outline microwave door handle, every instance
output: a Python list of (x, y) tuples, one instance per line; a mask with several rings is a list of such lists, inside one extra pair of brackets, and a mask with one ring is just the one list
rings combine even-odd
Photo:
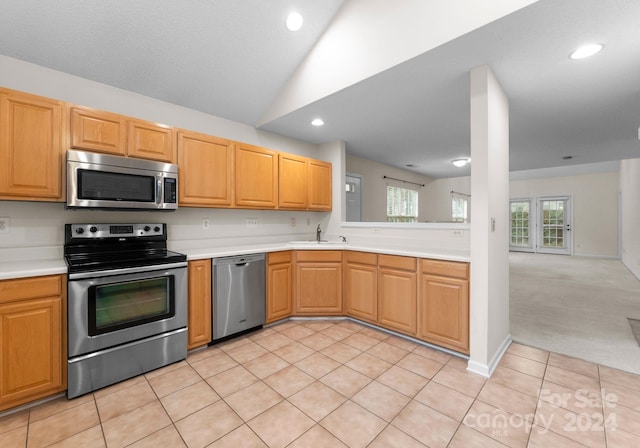
[(163, 196), (163, 178), (161, 175), (157, 175), (156, 192), (156, 203), (157, 205), (161, 205), (164, 199)]

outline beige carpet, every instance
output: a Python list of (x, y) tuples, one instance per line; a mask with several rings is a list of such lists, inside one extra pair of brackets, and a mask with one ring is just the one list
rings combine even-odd
[(640, 374), (640, 348), (626, 318), (640, 319), (640, 282), (619, 260), (512, 252), (510, 256), (510, 317), (511, 333), (514, 341), (635, 373)]

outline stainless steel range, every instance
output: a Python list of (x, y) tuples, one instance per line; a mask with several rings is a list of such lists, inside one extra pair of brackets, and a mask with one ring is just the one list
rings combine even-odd
[(187, 350), (187, 268), (186, 255), (167, 250), (166, 243), (167, 237), (166, 224), (66, 224), (64, 253), (68, 271), (68, 397), (72, 398), (186, 358)]

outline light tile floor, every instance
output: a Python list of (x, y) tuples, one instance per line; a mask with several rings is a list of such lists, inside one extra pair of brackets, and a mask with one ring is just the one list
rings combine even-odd
[(240, 448), (263, 447), (431, 447), (640, 447), (640, 376), (513, 343), (490, 380), (467, 372), (464, 360), (353, 322), (352, 321), (290, 321), (192, 353), (183, 361), (70, 401), (64, 398), (0, 418), (0, 447), (227, 447)]

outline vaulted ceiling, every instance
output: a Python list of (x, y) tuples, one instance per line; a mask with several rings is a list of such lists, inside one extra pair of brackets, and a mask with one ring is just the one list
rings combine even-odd
[[(313, 143), (344, 140), (350, 153), (399, 167), (416, 166), (410, 169), (436, 178), (469, 175), (469, 168), (455, 169), (450, 163), (453, 158), (469, 155), (469, 70), (480, 65), (489, 64), (510, 99), (510, 170), (521, 170), (609, 161), (640, 156), (638, 129), (640, 122), (640, 25), (640, 3), (636, 0), (520, 0), (523, 8), (484, 18), (484, 23), (468, 23), (473, 11), (459, 10), (442, 18), (438, 2), (361, 0), (193, 0), (189, 1), (147, 0), (83, 1), (77, 0), (3, 0), (0, 4), (0, 54), (16, 58)], [(350, 82), (336, 83), (336, 59), (324, 66), (312, 57), (336, 34), (338, 45), (368, 45), (367, 51), (350, 57), (349, 64), (371, 69)], [(603, 43), (605, 49), (593, 58), (577, 61), (569, 60), (569, 53), (585, 42)], [(295, 9), (306, 19), (301, 31), (293, 34), (283, 26), (285, 15)], [(416, 44), (416, 35), (425, 42), (434, 35), (447, 36), (447, 28), (463, 30), (456, 36), (421, 47)], [(281, 107), (294, 82), (303, 100)], [(375, 58), (378, 47), (381, 54), (399, 54), (399, 60), (377, 66)], [(395, 11), (414, 16), (406, 35), (397, 32), (403, 25)], [(383, 37), (382, 44), (365, 33), (375, 25)], [(310, 120), (321, 116), (327, 123), (321, 128), (311, 127)], [(393, 34), (392, 48), (384, 48), (385, 30)], [(380, 19), (389, 21), (389, 30), (375, 22)], [(331, 90), (318, 84), (333, 83)]]

